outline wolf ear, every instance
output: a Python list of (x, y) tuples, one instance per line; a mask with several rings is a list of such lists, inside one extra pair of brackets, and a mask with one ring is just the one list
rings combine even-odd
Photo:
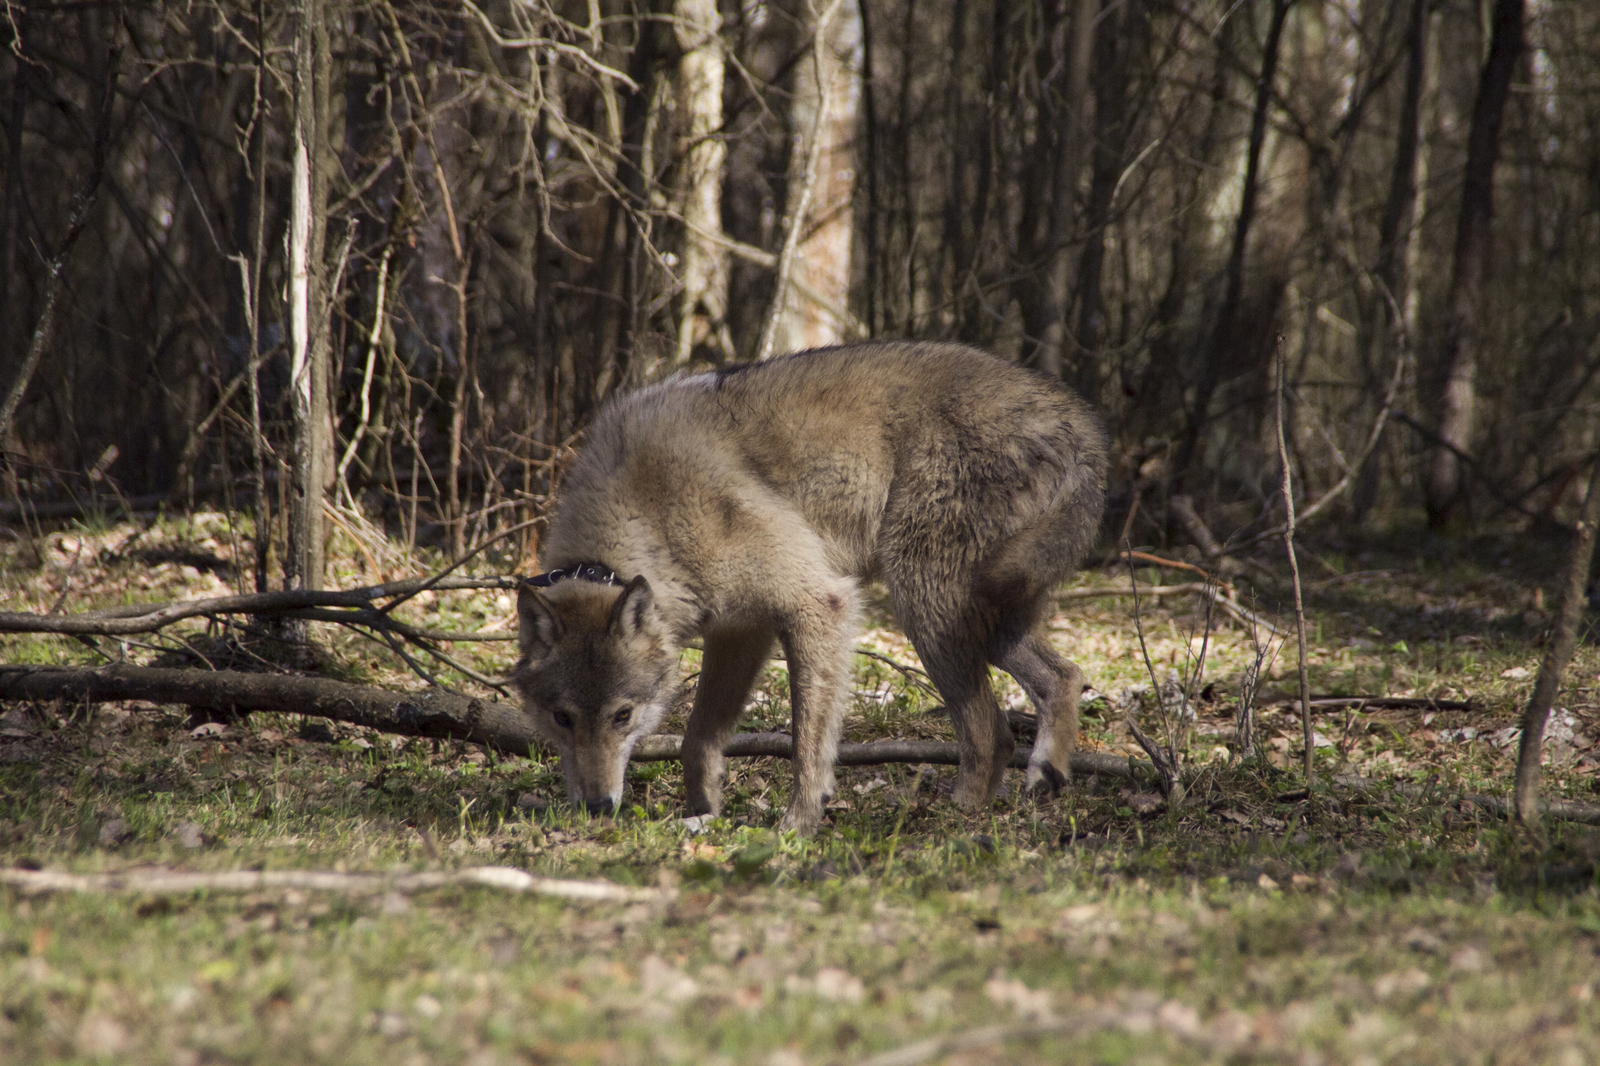
[(628, 584), (613, 606), (608, 625), (609, 632), (619, 636), (632, 637), (646, 631), (659, 628), (659, 621), (655, 610), (653, 594), (650, 585), (643, 575), (638, 575)]
[(562, 637), (563, 627), (557, 615), (539, 591), (534, 587), (525, 584), (520, 587), (518, 595), (519, 649), (525, 659), (535, 662), (544, 657)]

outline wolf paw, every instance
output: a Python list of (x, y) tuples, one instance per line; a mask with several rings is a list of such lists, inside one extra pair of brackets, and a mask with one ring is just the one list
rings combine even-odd
[(791, 807), (780, 820), (777, 826), (778, 831), (794, 831), (803, 836), (811, 836), (821, 823), (821, 811), (804, 811)]
[(1069, 777), (1050, 763), (1046, 762), (1028, 767), (1025, 779), (1025, 787), (1030, 794), (1039, 797), (1055, 798), (1068, 787)]

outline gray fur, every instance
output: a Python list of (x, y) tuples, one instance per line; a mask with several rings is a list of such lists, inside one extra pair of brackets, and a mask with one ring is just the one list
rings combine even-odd
[(679, 650), (697, 634), (705, 640), (704, 664), (683, 747), (688, 812), (713, 813), (720, 807), (724, 745), (773, 643), (782, 645), (790, 667), (796, 785), (782, 826), (809, 830), (817, 824), (833, 787), (833, 762), (847, 697), (863, 580), (886, 584), (897, 616), (947, 703), (962, 751), (955, 798), (968, 806), (989, 801), (1015, 746), (986, 678), (990, 663), (1016, 676), (1039, 712), (1040, 726), (1026, 783), (1060, 787), (1076, 740), (1082, 673), (1053, 650), (1043, 629), (1053, 589), (1088, 551), (1100, 523), (1107, 461), (1105, 434), (1090, 407), (1060, 384), (965, 346), (937, 343), (868, 343), (802, 353), (710, 374), (676, 378), (623, 397), (600, 412), (564, 482), (543, 555), (548, 568), (598, 561), (633, 582), (625, 588), (572, 579), (520, 593), (521, 658), (514, 676), (536, 725), (560, 752), (572, 802), (607, 811), (620, 803), (624, 767), (634, 743), (657, 728), (669, 705)]

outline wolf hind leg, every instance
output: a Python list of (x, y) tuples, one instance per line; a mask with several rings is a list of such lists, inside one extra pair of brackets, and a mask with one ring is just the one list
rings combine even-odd
[(960, 762), (953, 799), (963, 807), (976, 808), (987, 804), (997, 792), (1015, 747), (1009, 725), (995, 698), (988, 679), (987, 664), (981, 652), (981, 642), (961, 639), (953, 633), (934, 638), (912, 638), (920, 657), (946, 703), (957, 738)]
[(1026, 771), (1025, 786), (1030, 789), (1042, 789), (1056, 795), (1070, 780), (1070, 758), (1077, 745), (1079, 726), (1079, 705), (1086, 678), (1081, 669), (1057, 653), (1040, 629), (1035, 629), (1024, 638), (1008, 647), (993, 659), (994, 665), (1010, 674), (1022, 687), (1034, 705), (1038, 720), (1038, 730)]
[(694, 703), (685, 732), (681, 754), (684, 772), (686, 807), (689, 815), (720, 813), (725, 767), (723, 750), (734, 731), (756, 677), (768, 657), (775, 637), (769, 630), (748, 630), (710, 634), (705, 637), (701, 671)]

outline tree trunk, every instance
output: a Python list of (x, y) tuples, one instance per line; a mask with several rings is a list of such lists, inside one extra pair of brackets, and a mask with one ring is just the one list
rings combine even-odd
[[(639, 88), (629, 93), (622, 108), (617, 174), (625, 197), (635, 209), (614, 198), (611, 204), (597, 273), (600, 283), (595, 292), (595, 324), (589, 367), (574, 366), (571, 375), (562, 367), (563, 376), (572, 378), (572, 413), (568, 424), (580, 424), (610, 391), (636, 379), (642, 368), (639, 346), (645, 323), (647, 268), (645, 250), (649, 235), (646, 209), (653, 175), (654, 110), (658, 105), (658, 60), (663, 47), (654, 18), (640, 17), (631, 22), (635, 35), (628, 61), (628, 75)], [(646, 8), (652, 15), (663, 10), (663, 0), (653, 0)], [(612, 33), (623, 34), (627, 23), (620, 21)]]
[[(1422, 104), (1429, 73), (1430, 35), (1429, 0), (1409, 0), (1407, 63), (1389, 189), (1380, 223), (1378, 255), (1374, 273), (1382, 288), (1372, 315), (1373, 322), (1367, 365), (1369, 381), (1380, 382), (1396, 331), (1406, 329), (1405, 313), (1413, 230), (1419, 214), (1419, 176), (1423, 167)], [(1352, 501), (1353, 519), (1359, 526), (1376, 499), (1382, 445), (1373, 448), (1356, 478)], [(1402, 315), (1400, 322), (1394, 319), (1397, 310)]]
[[(1083, 159), (1082, 117), (1089, 84), (1099, 0), (1071, 0), (1072, 15), (1066, 43), (1065, 72), (1055, 130), (1055, 151), (1049, 181), (1050, 197), (1045, 239), (1037, 243), (1038, 256), (1023, 268), (1029, 275), (1037, 273), (1037, 280), (1024, 280), (1022, 302), (1023, 325), (1033, 345), (1023, 361), (1049, 376), (1059, 379), (1065, 366), (1069, 344), (1066, 323), (1071, 255), (1069, 249), (1078, 181)], [(1021, 245), (1025, 247), (1030, 235), (1024, 233)]]
[(1468, 520), (1466, 485), (1459, 453), (1470, 453), (1476, 399), (1477, 313), (1490, 256), (1494, 169), (1498, 155), (1503, 115), (1513, 75), (1523, 50), (1525, 0), (1495, 0), (1491, 41), (1480, 74), (1470, 125), (1449, 292), (1446, 304), (1438, 362), (1443, 388), (1437, 433), (1443, 445), (1434, 451), (1426, 485), (1426, 505), (1429, 524), (1432, 529), (1462, 529)]
[(725, 250), (714, 238), (722, 233), (721, 208), (723, 173), (728, 148), (722, 138), (724, 67), (722, 44), (717, 35), (722, 21), (715, 0), (676, 0), (674, 29), (683, 54), (679, 62), (679, 120), (682, 124), (681, 141), (684, 237), (676, 355), (678, 364), (687, 362), (695, 346), (713, 340), (723, 360), (734, 357), (726, 320), (728, 289)]
[(864, 323), (870, 336), (878, 336), (883, 329), (885, 301), (884, 294), (886, 271), (880, 249), (884, 246), (885, 216), (880, 188), (881, 157), (879, 148), (880, 128), (875, 79), (877, 72), (874, 53), (874, 27), (869, 4), (861, 7), (862, 71), (861, 79), (864, 120), (861, 157), (866, 179), (865, 184), (867, 219), (864, 227), (865, 279), (865, 308)]
[[(939, 122), (945, 133), (945, 182), (941, 241), (937, 263), (938, 305), (951, 317), (960, 320), (959, 303), (972, 262), (971, 235), (966, 224), (968, 199), (967, 172), (970, 165), (971, 141), (978, 133), (970, 127), (963, 91), (965, 81), (963, 74), (969, 69), (968, 42), (969, 3), (965, 0), (952, 0), (947, 34), (947, 69), (953, 73), (945, 79), (943, 112)], [(987, 116), (980, 116), (979, 124), (987, 124)]]
[(762, 356), (838, 343), (849, 335), (848, 308), (853, 224), (854, 140), (860, 92), (860, 15), (856, 0), (819, 0), (805, 5), (807, 29), (814, 39), (810, 60), (796, 63), (791, 111), (792, 149), (785, 195), (785, 241), (780, 255), (773, 304), (758, 352)]
[(1099, 397), (1103, 375), (1100, 350), (1104, 335), (1102, 278), (1114, 193), (1126, 161), (1131, 127), (1129, 108), (1134, 63), (1142, 60), (1148, 43), (1148, 23), (1143, 0), (1129, 0), (1125, 3), (1114, 3), (1104, 14), (1105, 25), (1095, 39), (1094, 69), (1095, 126), (1090, 190), (1084, 213), (1084, 227), (1088, 235), (1080, 257), (1077, 280), (1078, 307), (1076, 384), (1080, 393), (1093, 402)]
[(92, 133), (93, 163), (82, 188), (72, 199), (72, 209), (61, 245), (46, 264), (42, 305), (21, 364), (0, 405), (0, 450), (9, 446), (14, 416), (44, 353), (51, 348), (54, 340), (58, 303), (64, 283), (62, 277), (74, 247), (88, 222), (91, 211), (97, 200), (105, 172), (112, 134), (111, 121), (116, 99), (116, 84), (119, 77), (122, 46), (119, 22), (113, 22), (108, 41), (105, 72)]
[(1271, 18), (1263, 46), (1261, 66), (1257, 82), (1239, 208), (1225, 270), (1224, 292), (1215, 325), (1205, 350), (1196, 394), (1179, 447), (1175, 470), (1179, 479), (1187, 479), (1201, 460), (1204, 450), (1200, 444), (1209, 421), (1211, 401), (1223, 377), (1223, 365), (1237, 340), (1240, 312), (1243, 300), (1247, 254), (1260, 188), (1260, 169), (1270, 110), (1276, 97), (1275, 82), (1283, 32), (1293, 0), (1272, 0)]
[(327, 100), (326, 62), (327, 38), (323, 0), (299, 0), (294, 40), (292, 194), (289, 240), (290, 402), (293, 439), (289, 523), (289, 548), (285, 560), (285, 588), (320, 589), (324, 578), (323, 502), (332, 463), (328, 301), (324, 247), (327, 212), (326, 130)]
[(1542, 740), (1546, 721), (1559, 689), (1561, 676), (1574, 651), (1578, 630), (1586, 604), (1586, 591), (1600, 516), (1600, 454), (1593, 458), (1593, 469), (1581, 513), (1574, 532), (1567, 568), (1555, 610), (1556, 617), (1536, 682), (1522, 719), (1522, 732), (1514, 797), (1518, 819), (1527, 824), (1537, 819)]
[(0, 354), (8, 351), (14, 323), (24, 316), (21, 279), (14, 265), (22, 214), (21, 203), (23, 188), (22, 137), (29, 96), (30, 66), (22, 59), (27, 50), (28, 9), (20, 7), (15, 14), (12, 66), (4, 161), (3, 197), (0, 201)]
[(1197, 287), (1195, 279), (1209, 251), (1207, 235), (1211, 223), (1204, 206), (1212, 199), (1224, 169), (1224, 149), (1233, 136), (1237, 110), (1231, 93), (1239, 18), (1231, 14), (1216, 28), (1214, 52), (1206, 96), (1206, 114), (1194, 153), (1192, 180), (1173, 189), (1167, 284), (1154, 309), (1149, 360), (1135, 390), (1138, 402), (1134, 410), (1130, 440), (1171, 433), (1171, 423), (1183, 417), (1188, 361), (1195, 348), (1185, 312)]

